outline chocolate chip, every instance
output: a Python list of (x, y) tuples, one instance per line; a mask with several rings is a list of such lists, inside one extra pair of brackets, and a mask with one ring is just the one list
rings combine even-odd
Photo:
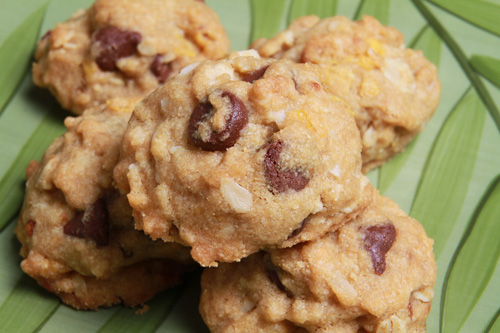
[(396, 230), (393, 224), (389, 222), (389, 224), (378, 225), (372, 226), (366, 229), (365, 233), (364, 244), (365, 249), (370, 253), (374, 269), (376, 274), (379, 275), (383, 274), (386, 268), (386, 260), (385, 256), (391, 247), (396, 237)]
[(78, 212), (73, 218), (66, 223), (63, 230), (65, 234), (94, 241), (97, 246), (104, 246), (108, 244), (108, 234), (109, 230), (108, 221), (108, 215), (105, 203), (103, 199), (99, 199), (83, 211)]
[(163, 83), (168, 79), (171, 74), (172, 70), (171, 65), (170, 63), (165, 63), (161, 60), (163, 60), (163, 56), (159, 54), (157, 54), (154, 59), (152, 63), (150, 68), (152, 73), (157, 77), (159, 83)]
[(261, 68), (253, 71), (245, 75), (242, 79), (242, 81), (252, 83), (261, 78), (262, 77), (269, 66), (265, 66)]
[(227, 117), (225, 127), (218, 132), (212, 131), (209, 138), (205, 140), (202, 139), (199, 132), (200, 125), (210, 119), (216, 111), (210, 102), (200, 102), (193, 111), (190, 118), (188, 127), (189, 139), (189, 143), (208, 151), (223, 151), (231, 147), (236, 143), (240, 136), (240, 131), (248, 124), (248, 111), (242, 101), (236, 96), (230, 92), (224, 91), (221, 95), (222, 98), (227, 98), (231, 109), (229, 116)]
[(142, 38), (141, 33), (124, 30), (111, 26), (107, 26), (96, 31), (93, 36), (93, 40), (99, 43), (99, 53), (96, 58), (96, 62), (100, 69), (104, 71), (112, 71), (117, 70), (116, 63), (118, 59), (132, 55), (136, 52), (138, 44), (139, 44)]
[(28, 220), (25, 226), (25, 229), (28, 236), (31, 237), (33, 235), (35, 226), (36, 226), (36, 221), (29, 219), (31, 220)]
[(297, 170), (283, 170), (280, 161), (280, 155), (286, 145), (281, 141), (276, 141), (271, 143), (268, 148), (264, 158), (264, 165), (266, 177), (271, 184), (272, 189), (278, 193), (281, 193), (291, 189), (299, 191), (306, 187), (306, 186), (310, 180)]

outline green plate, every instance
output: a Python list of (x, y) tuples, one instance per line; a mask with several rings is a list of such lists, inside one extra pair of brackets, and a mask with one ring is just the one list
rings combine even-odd
[[(407, 45), (420, 50), (438, 66), (442, 87), (440, 106), (424, 132), (400, 155), (381, 168), (368, 174), (371, 182), (424, 225), (428, 234), (434, 239), (438, 273), (433, 306), (428, 322), (428, 332), (500, 332), (500, 269), (497, 264), (500, 256), (500, 153), (500, 0), (206, 0), (207, 4), (218, 13), (230, 37), (233, 50), (245, 49), (254, 38), (272, 36), (283, 28), (294, 18), (308, 14), (316, 14), (322, 17), (341, 15), (356, 19), (365, 14), (375, 16), (383, 23), (396, 27), (404, 34)], [(91, 2), (87, 0), (65, 1), (7, 0), (0, 4), (0, 286), (0, 332), (95, 332), (207, 332), (198, 313), (199, 271), (189, 276), (185, 284), (157, 296), (149, 303), (150, 311), (143, 315), (134, 315), (134, 311), (119, 306), (94, 312), (74, 310), (61, 304), (57, 298), (47, 293), (20, 270), (19, 244), (12, 233), (23, 195), (25, 168), (30, 159), (39, 159), (51, 141), (65, 130), (61, 122), (67, 114), (47, 92), (33, 86), (30, 75), (30, 64), (36, 40), (47, 30), (79, 8), (87, 8)]]

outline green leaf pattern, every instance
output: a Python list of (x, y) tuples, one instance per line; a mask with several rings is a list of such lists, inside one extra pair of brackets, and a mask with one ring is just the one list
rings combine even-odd
[(424, 226), (429, 236), (434, 239), (434, 251), (436, 258), (439, 258), (451, 231), (456, 221), (466, 195), (481, 138), (485, 117), (485, 109), (475, 92), (468, 92), (452, 111), (442, 127), (429, 156), (409, 215), (420, 221)]
[(481, 296), (492, 276), (500, 257), (500, 243), (497, 238), (490, 235), (500, 235), (500, 225), (497, 219), (500, 214), (500, 175), (492, 183), (477, 207), (452, 259), (445, 280), (441, 302), (441, 309), (444, 313), (441, 317), (443, 332), (455, 332), (459, 331)]
[[(435, 240), (435, 252), (438, 264), (438, 279), (435, 290), (435, 301), (428, 323), (428, 332), (500, 331), (498, 297), (500, 293), (500, 270), (497, 266), (499, 256), (500, 180), (491, 181), (500, 171), (500, 134), (499, 91), (500, 5), (499, 0), (271, 0), (206, 0), (207, 4), (217, 11), (230, 36), (233, 50), (243, 49), (258, 37), (271, 37), (299, 16), (313, 14), (324, 17), (336, 14), (356, 18), (371, 14), (385, 24), (393, 25), (405, 33), (405, 39), (411, 47), (422, 50), (427, 57), (438, 66), (443, 85), (441, 105), (423, 133), (401, 154), (370, 176), (382, 192), (390, 196), (424, 225), (427, 231)], [(13, 234), (14, 216), (22, 200), (24, 169), (30, 159), (38, 159), (51, 141), (63, 132), (62, 119), (65, 114), (47, 93), (32, 87), (28, 64), (40, 26), (46, 30), (78, 8), (88, 7), (90, 0), (67, 1), (53, 0), (47, 5), (37, 0), (19, 0), (2, 6), (9, 10), (0, 11), (0, 88), (0, 248), (0, 320), (2, 331), (44, 332), (67, 331), (70, 324), (75, 331), (100, 332), (195, 332), (206, 331), (197, 312), (197, 300), (199, 293), (199, 272), (192, 275), (184, 285), (161, 294), (149, 303), (151, 310), (144, 315), (133, 315), (133, 310), (118, 307), (92, 312), (79, 312), (60, 304), (57, 298), (45, 292), (31, 279), (23, 275), (19, 267), (18, 245)], [(20, 19), (11, 25), (13, 15)]]

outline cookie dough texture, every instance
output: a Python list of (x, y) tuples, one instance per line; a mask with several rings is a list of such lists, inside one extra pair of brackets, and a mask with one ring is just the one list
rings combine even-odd
[(204, 59), (218, 59), (223, 57), (229, 52), (229, 40), (215, 12), (201, 1), (187, 0), (180, 1), (174, 0), (98, 0), (87, 10), (79, 10), (66, 22), (58, 24), (39, 41), (33, 66), (33, 80), (37, 86), (48, 88), (62, 106), (76, 114), (81, 114), (84, 109), (103, 103), (115, 97), (144, 97), (171, 75), (176, 73), (187, 64)]
[(247, 331), (249, 327), (256, 332), (425, 332), (426, 319), (430, 310), (436, 273), (436, 267), (432, 251), (432, 241), (426, 235), (422, 226), (399, 209), (394, 202), (375, 193), (375, 199), (361, 216), (317, 240), (297, 245), (291, 248), (256, 253), (238, 263), (222, 264), (218, 267), (206, 269), (202, 276), (202, 288), (200, 311), (211, 332), (234, 332)]
[(180, 282), (180, 277), (192, 264), (188, 249), (174, 243), (155, 242), (141, 232), (135, 230), (131, 209), (125, 197), (112, 187), (112, 171), (119, 158), (119, 144), (134, 105), (132, 101), (116, 102), (107, 107), (102, 106), (88, 110), (78, 118), (67, 117), (65, 121), (68, 130), (49, 147), (40, 163), (32, 162), (27, 170), (27, 190), (18, 225), (15, 232), (22, 245), (21, 254), (23, 258), (21, 268), (47, 290), (56, 294), (67, 304), (79, 309), (94, 309), (119, 303), (129, 306), (141, 305), (156, 293)]
[(356, 214), (368, 203), (363, 193), (368, 182), (361, 172), (360, 142), (358, 129), (346, 104), (326, 91), (320, 81), (320, 68), (312, 64), (297, 64), (283, 60), (260, 59), (253, 50), (218, 61), (205, 61), (195, 67), (187, 68), (137, 105), (123, 140), (122, 159), (115, 170), (115, 180), (122, 193), (126, 193), (133, 209), (137, 227), (154, 238), (179, 241), (192, 247), (192, 257), (206, 267), (220, 261), (236, 261), (262, 248), (279, 246), (284, 247), (320, 236)]
[(285, 30), (269, 40), (261, 39), (255, 41), (252, 47), (258, 50), (261, 56), (282, 59), (289, 59), (296, 62), (311, 62), (322, 66), (324, 75), (323, 80), (331, 92), (347, 102), (355, 114), (357, 125), (361, 133), (363, 146), (363, 167), (364, 173), (380, 165), (399, 152), (423, 129), (438, 105), (440, 94), (440, 84), (435, 66), (428, 61), (421, 52), (405, 48), (402, 34), (394, 28), (383, 26), (374, 18), (366, 16), (356, 23), (344, 17), (334, 17), (321, 20), (315, 16), (306, 16), (296, 20)]

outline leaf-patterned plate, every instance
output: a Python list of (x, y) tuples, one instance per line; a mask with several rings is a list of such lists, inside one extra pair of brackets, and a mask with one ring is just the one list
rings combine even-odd
[[(207, 4), (218, 13), (230, 37), (233, 50), (245, 49), (254, 38), (273, 36), (295, 18), (307, 14), (315, 14), (321, 17), (341, 15), (356, 19), (367, 13), (402, 31), (409, 46), (423, 51), (427, 58), (438, 66), (442, 87), (440, 106), (424, 132), (401, 154), (381, 168), (370, 173), (369, 179), (384, 194), (392, 198), (407, 212), (421, 222), (434, 240), (438, 271), (433, 308), (428, 320), (428, 332), (500, 332), (500, 269), (497, 264), (500, 256), (500, 51), (500, 0), (206, 0)], [(39, 159), (52, 140), (65, 131), (62, 122), (67, 113), (59, 108), (53, 98), (33, 85), (30, 74), (30, 64), (36, 40), (47, 30), (79, 8), (90, 6), (90, 0), (4, 0), (0, 6), (0, 331), (5, 332), (129, 332), (200, 332), (207, 331), (198, 313), (199, 272), (190, 275), (182, 286), (160, 294), (149, 303), (150, 311), (143, 315), (134, 315), (133, 311), (119, 306), (94, 312), (76, 311), (61, 304), (56, 297), (47, 293), (19, 269), (19, 245), (12, 232), (23, 195), (24, 168), (31, 159)]]

